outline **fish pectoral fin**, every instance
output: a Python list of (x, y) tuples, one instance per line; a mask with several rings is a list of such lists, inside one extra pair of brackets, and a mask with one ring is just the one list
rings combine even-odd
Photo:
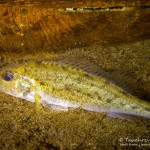
[(124, 114), (112, 112), (107, 112), (107, 115), (111, 117), (116, 118), (123, 120), (129, 121), (130, 122), (134, 122), (134, 118), (133, 120), (131, 117)]
[(68, 107), (66, 106), (59, 105), (55, 104), (49, 104), (44, 101), (43, 100), (41, 104), (44, 105), (42, 106), (51, 110), (55, 110), (68, 111)]
[(35, 93), (34, 98), (36, 106), (36, 108), (39, 113), (40, 110), (41, 112), (43, 108), (42, 107), (41, 102), (41, 98), (39, 94)]

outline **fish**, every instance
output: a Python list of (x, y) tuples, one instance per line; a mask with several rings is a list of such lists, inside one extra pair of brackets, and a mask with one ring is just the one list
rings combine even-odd
[(79, 108), (90, 111), (97, 112), (103, 112), (111, 116), (117, 117), (124, 115), (139, 116), (150, 119), (150, 103), (135, 96), (128, 92), (120, 86), (118, 86), (109, 79), (107, 72), (103, 70), (100, 66), (90, 60), (86, 58), (78, 57), (68, 57), (66, 58), (56, 58), (48, 59), (40, 61), (30, 61), (23, 64), (9, 67), (2, 68), (0, 71), (0, 90), (10, 95), (32, 102), (37, 102), (41, 105), (49, 109), (67, 111), (71, 108)]

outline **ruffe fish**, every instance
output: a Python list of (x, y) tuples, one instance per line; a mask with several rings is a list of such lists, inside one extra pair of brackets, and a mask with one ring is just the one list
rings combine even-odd
[(26, 63), (19, 66), (9, 67), (3, 68), (0, 72), (0, 89), (4, 92), (13, 96), (33, 102), (37, 100), (44, 106), (53, 109), (64, 110), (68, 110), (68, 108), (77, 108), (79, 107), (83, 109), (98, 112), (104, 112), (115, 115), (125, 114), (145, 117), (146, 118), (150, 118), (150, 103), (138, 98), (127, 92), (122, 88), (110, 81), (105, 77), (106, 72), (102, 70), (99, 66), (92, 62), (89, 63), (86, 58), (77, 58), (72, 57), (68, 58), (55, 58), (43, 61), (31, 61)]

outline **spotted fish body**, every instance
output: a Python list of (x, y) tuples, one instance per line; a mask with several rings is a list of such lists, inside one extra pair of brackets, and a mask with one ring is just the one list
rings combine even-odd
[[(140, 116), (150, 118), (150, 103), (137, 98), (130, 94), (126, 92), (121, 88), (110, 82), (101, 74), (99, 72), (99, 67), (92, 65), (87, 64), (86, 61), (77, 59), (60, 59), (56, 60), (51, 60), (38, 62), (32, 61), (18, 67), (11, 68), (2, 70), (1, 72), (0, 87), (1, 90), (11, 95), (34, 102), (37, 96), (40, 98), (40, 103), (48, 108), (68, 110), (69, 107), (75, 108), (79, 107), (84, 109), (97, 112), (101, 112), (121, 114), (126, 114)], [(5, 80), (4, 76), (9, 69), (13, 75), (13, 79), (10, 81)], [(89, 65), (88, 68), (84, 66)], [(100, 72), (103, 72), (102, 69)]]

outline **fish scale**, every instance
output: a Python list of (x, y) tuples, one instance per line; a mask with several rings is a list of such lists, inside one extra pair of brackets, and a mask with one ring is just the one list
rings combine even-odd
[[(80, 107), (87, 110), (98, 112), (104, 112), (118, 116), (117, 114), (126, 114), (140, 116), (150, 118), (150, 104), (147, 102), (132, 95), (116, 85), (107, 78), (107, 73), (98, 66), (85, 58), (60, 58), (56, 59), (52, 59), (39, 62), (31, 61), (16, 67), (12, 68), (6, 68), (13, 73), (14, 79), (10, 81), (5, 81), (2, 77), (0, 80), (0, 89), (5, 92), (11, 95), (34, 102), (36, 101), (35, 97), (40, 97), (40, 101), (42, 105), (48, 108), (64, 109), (65, 110), (71, 107), (75, 108)], [(1, 77), (4, 76), (7, 71), (5, 69), (0, 72), (1, 73)], [(14, 89), (20, 87), (20, 90)], [(36, 95), (34, 98), (34, 94)]]

